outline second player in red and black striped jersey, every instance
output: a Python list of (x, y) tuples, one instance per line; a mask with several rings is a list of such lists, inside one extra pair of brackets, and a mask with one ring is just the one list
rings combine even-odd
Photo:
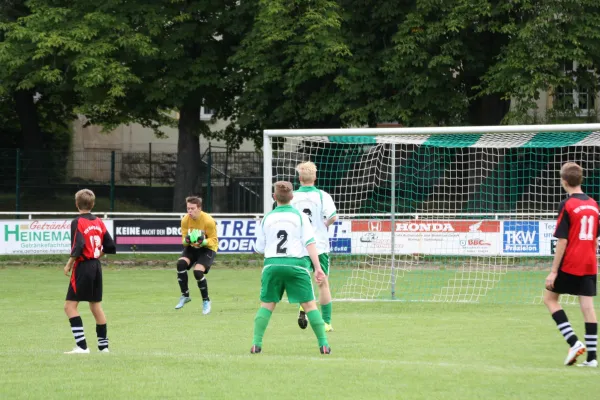
[(561, 203), (559, 209), (559, 214), (555, 231), (554, 236), (559, 239), (567, 239), (567, 246), (560, 267), (562, 271), (575, 276), (593, 275), (597, 275), (597, 239), (599, 232), (599, 210), (598, 205), (595, 200), (583, 193), (574, 193)]

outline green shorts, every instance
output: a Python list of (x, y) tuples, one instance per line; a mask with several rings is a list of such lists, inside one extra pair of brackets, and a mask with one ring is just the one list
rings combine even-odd
[(278, 303), (282, 297), (286, 291), (289, 303), (303, 303), (315, 300), (314, 292), (311, 278), (309, 270), (310, 261), (306, 258), (280, 258), (277, 257), (265, 259), (261, 280), (260, 302), (269, 303)]
[[(318, 256), (321, 267), (325, 274), (325, 275), (329, 276), (329, 254), (327, 253), (323, 253)], [(314, 273), (314, 267), (311, 261), (311, 268)]]

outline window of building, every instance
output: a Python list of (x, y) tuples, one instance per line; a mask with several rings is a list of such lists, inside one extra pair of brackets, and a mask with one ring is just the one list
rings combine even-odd
[[(598, 93), (598, 89), (597, 80), (594, 69), (589, 69), (580, 65), (576, 62), (568, 62), (563, 65), (564, 74), (573, 76), (573, 85), (558, 86), (555, 92), (555, 103), (554, 108), (565, 110), (573, 109), (577, 115), (584, 116), (589, 115), (595, 111)], [(580, 72), (588, 72), (591, 74), (583, 74)]]
[(206, 121), (210, 120), (215, 113), (216, 111), (213, 109), (212, 109), (202, 106), (200, 110), (200, 119), (204, 121)]

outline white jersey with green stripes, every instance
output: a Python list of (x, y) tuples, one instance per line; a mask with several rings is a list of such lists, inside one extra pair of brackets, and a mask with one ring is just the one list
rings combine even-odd
[(325, 224), (325, 222), (336, 215), (337, 211), (332, 198), (328, 193), (313, 186), (301, 186), (298, 190), (294, 191), (294, 196), (291, 203), (296, 209), (307, 215), (314, 230), (318, 254), (329, 253), (330, 248), (328, 228)]
[(300, 258), (308, 256), (306, 248), (307, 245), (315, 242), (313, 229), (307, 216), (300, 212), (290, 205), (281, 205), (265, 215), (256, 230), (256, 241), (255, 248), (256, 252), (264, 254), (265, 258), (280, 257), (287, 257)]

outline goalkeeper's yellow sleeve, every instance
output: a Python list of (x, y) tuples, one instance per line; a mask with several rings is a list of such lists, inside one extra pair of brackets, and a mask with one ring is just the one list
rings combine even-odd
[(218, 251), (218, 241), (216, 223), (212, 217), (207, 220), (205, 232), (207, 244), (204, 246), (214, 251)]
[(188, 233), (188, 223), (189, 215), (187, 215), (182, 218), (181, 224), (182, 242), (183, 246), (189, 246), (189, 245), (185, 240), (186, 237)]

